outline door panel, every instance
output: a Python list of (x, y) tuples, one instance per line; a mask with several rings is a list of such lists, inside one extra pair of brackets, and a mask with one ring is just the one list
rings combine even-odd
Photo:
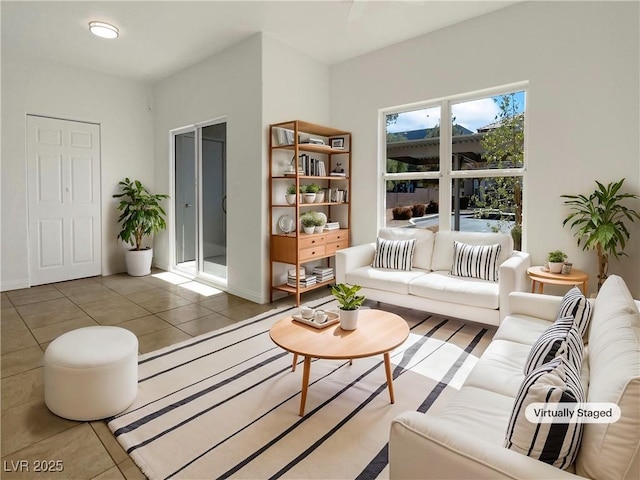
[(97, 275), (101, 272), (100, 142), (98, 125), (27, 115), (28, 142), (27, 149), (30, 251), (29, 255), (30, 285), (36, 285)]

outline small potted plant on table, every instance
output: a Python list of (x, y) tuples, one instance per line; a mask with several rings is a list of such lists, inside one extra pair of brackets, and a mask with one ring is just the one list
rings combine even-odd
[(355, 330), (357, 327), (358, 314), (360, 307), (365, 300), (365, 296), (356, 294), (361, 290), (361, 286), (357, 285), (337, 284), (332, 287), (332, 292), (339, 304), (340, 327), (344, 330)]
[(564, 261), (567, 259), (567, 255), (563, 251), (555, 250), (557, 251), (552, 251), (548, 253), (547, 260), (550, 273), (561, 273)]

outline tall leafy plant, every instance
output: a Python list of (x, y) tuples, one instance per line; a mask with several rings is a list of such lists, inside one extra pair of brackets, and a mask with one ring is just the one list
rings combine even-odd
[(143, 238), (166, 228), (165, 211), (159, 203), (170, 196), (164, 194), (152, 194), (139, 180), (131, 181), (128, 177), (118, 183), (120, 191), (112, 197), (121, 199), (117, 209), (122, 212), (117, 221), (122, 223), (122, 229), (116, 237), (134, 246), (136, 250), (141, 250)]
[(638, 195), (627, 193), (619, 193), (625, 179), (624, 178), (617, 182), (612, 182), (605, 186), (596, 180), (597, 189), (589, 195), (561, 195), (561, 197), (568, 199), (563, 202), (570, 207), (572, 211), (563, 222), (563, 226), (569, 224), (571, 229), (576, 229), (577, 243), (582, 246), (583, 250), (596, 250), (598, 258), (598, 291), (607, 277), (610, 255), (617, 259), (620, 255), (625, 255), (624, 249), (630, 234), (625, 224), (625, 219), (631, 222), (640, 219), (640, 215), (634, 210), (622, 204), (625, 199), (639, 199)]

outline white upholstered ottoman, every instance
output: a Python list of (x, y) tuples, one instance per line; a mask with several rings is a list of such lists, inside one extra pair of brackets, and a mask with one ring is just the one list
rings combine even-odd
[(108, 326), (93, 326), (70, 331), (56, 338), (46, 349), (44, 360), (44, 396), (47, 407), (56, 415), (72, 420), (87, 421), (105, 418), (116, 414), (126, 409), (136, 398), (138, 386), (138, 339), (133, 333), (123, 328)]

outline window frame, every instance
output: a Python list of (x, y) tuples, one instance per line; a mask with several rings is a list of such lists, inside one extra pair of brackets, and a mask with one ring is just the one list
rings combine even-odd
[[(386, 225), (386, 182), (396, 180), (410, 180), (439, 179), (439, 212), (452, 212), (453, 179), (476, 178), (522, 177), (523, 190), (522, 209), (522, 227), (524, 232), (526, 225), (527, 202), (524, 193), (527, 188), (527, 153), (528, 123), (526, 119), (528, 109), (525, 104), (524, 141), (523, 155), (524, 159), (522, 167), (498, 169), (452, 170), (452, 133), (451, 122), (443, 122), (442, 119), (452, 118), (452, 105), (455, 104), (523, 91), (525, 92), (525, 102), (528, 98), (528, 82), (520, 82), (489, 89), (398, 106), (379, 110), (380, 140), (379, 144), (378, 167), (379, 176), (378, 229)], [(439, 170), (430, 172), (414, 172), (386, 173), (387, 145), (386, 116), (392, 114), (434, 107), (440, 107), (440, 120)], [(451, 215), (439, 215), (439, 231), (451, 231)], [(526, 237), (523, 233), (521, 249), (525, 250), (525, 241)], [(450, 159), (444, 163), (442, 159)]]

